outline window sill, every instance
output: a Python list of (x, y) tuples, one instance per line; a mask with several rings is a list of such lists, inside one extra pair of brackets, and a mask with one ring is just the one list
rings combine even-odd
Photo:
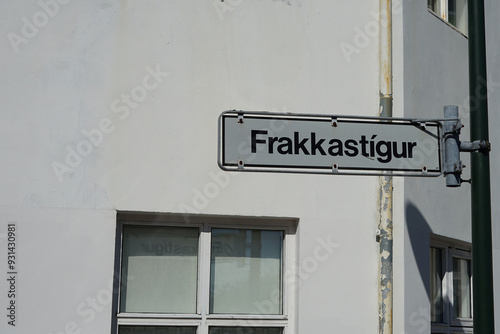
[(121, 313), (117, 315), (118, 326), (198, 326), (204, 324), (211, 326), (249, 326), (264, 325), (267, 327), (283, 327), (287, 326), (289, 320), (287, 316), (281, 315), (208, 315), (204, 320), (201, 315), (195, 314), (163, 314), (141, 313)]
[(118, 313), (116, 318), (121, 318), (125, 319), (130, 318), (155, 319), (173, 318), (180, 319), (197, 319), (201, 318), (201, 316), (197, 314), (182, 314), (160, 313)]
[(428, 12), (445, 24), (449, 27), (456, 31), (456, 32), (460, 34), (464, 37), (468, 39), (468, 38), (467, 34), (463, 32), (453, 25), (440, 16), (436, 13), (430, 9), (428, 7)]
[(257, 314), (253, 315), (241, 314), (233, 314), (235, 315), (227, 314), (223, 314), (225, 315), (219, 314), (210, 314), (212, 315), (207, 315), (207, 320), (247, 320), (252, 319), (273, 320), (288, 320), (288, 317), (285, 315), (263, 315)]
[[(163, 319), (167, 318), (172, 319), (201, 319), (201, 315), (197, 314), (183, 314), (161, 313), (118, 313), (117, 316), (118, 319)], [(277, 315), (255, 314), (211, 314), (206, 316), (206, 319), (213, 320), (246, 320), (251, 319), (274, 320), (288, 320), (288, 316), (284, 315)]]

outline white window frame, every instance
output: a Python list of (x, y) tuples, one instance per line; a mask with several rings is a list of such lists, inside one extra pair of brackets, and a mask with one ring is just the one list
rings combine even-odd
[[(462, 333), (473, 333), (473, 318), (458, 318), (453, 315), (454, 298), (453, 293), (453, 258), (458, 258), (470, 260), (471, 265), (471, 273), (472, 271), (472, 260), (471, 247), (470, 243), (439, 236), (432, 236), (430, 246), (441, 250), (443, 280), (442, 284), (443, 312), (443, 323), (431, 322), (431, 333), (445, 333), (449, 334)], [(472, 300), (472, 274), (471, 276), (470, 286), (471, 288), (471, 302)], [(471, 312), (473, 316), (472, 301), (471, 303)]]
[[(466, 36), (468, 35), (468, 24), (467, 20), (465, 23), (465, 27), (459, 27), (450, 23), (449, 18), (449, 12), (448, 8), (449, 0), (436, 0), (439, 8), (438, 8), (437, 12), (428, 7), (427, 6), (428, 11), (439, 18), (455, 30)], [(467, 11), (467, 1), (471, 1), (469, 0), (465, 0), (466, 2), (465, 6)]]
[[(293, 278), (297, 278), (297, 241), (296, 234), (298, 218), (251, 217), (179, 214), (154, 214), (133, 212), (135, 213), (118, 213), (117, 239), (116, 272), (121, 274), (123, 243), (123, 227), (127, 225), (136, 226), (143, 226), (190, 227), (199, 229), (198, 265), (197, 308), (196, 314), (120, 313), (120, 295), (121, 277), (115, 281), (114, 318), (113, 334), (118, 333), (119, 326), (180, 326), (197, 327), (196, 334), (208, 334), (208, 329), (213, 326), (244, 327), (283, 327), (283, 334), (292, 334), (296, 332), (296, 311), (297, 285)], [(210, 253), (211, 245), (210, 234), (212, 228), (256, 229), (261, 230), (283, 230), (282, 269), (282, 314), (277, 315), (239, 314), (209, 314), (210, 266)]]

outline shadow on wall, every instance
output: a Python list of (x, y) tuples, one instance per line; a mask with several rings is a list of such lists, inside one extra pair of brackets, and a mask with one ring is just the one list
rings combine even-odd
[(426, 289), (428, 298), (430, 294), (430, 266), (429, 262), (430, 256), (430, 236), (432, 232), (431, 227), (419, 209), (411, 202), (407, 202), (405, 211), (406, 213), (405, 219), (409, 238), (417, 266), (419, 274)]

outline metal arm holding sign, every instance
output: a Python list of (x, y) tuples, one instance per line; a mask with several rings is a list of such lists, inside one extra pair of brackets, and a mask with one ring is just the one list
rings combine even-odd
[(460, 158), (460, 152), (472, 152), (484, 150), (489, 150), (489, 144), (485, 141), (478, 141), (470, 142), (460, 141), (459, 137), (462, 126), (461, 122), (459, 118), (458, 106), (450, 105), (444, 107), (444, 113), (445, 119), (443, 129), (444, 127), (445, 159), (444, 173), (446, 177), (446, 186), (451, 187), (459, 187), (464, 180), (461, 179), (462, 168), (464, 167)]
[(462, 184), (461, 174), (464, 166), (460, 159), (460, 152), (469, 152), (489, 149), (489, 145), (484, 141), (466, 142), (458, 140), (462, 126), (459, 116), (457, 106), (444, 106), (444, 119), (420, 119), (371, 117), (336, 115), (319, 115), (238, 111), (234, 110), (223, 112), (219, 118), (219, 157), (218, 162), (221, 169), (228, 171), (238, 171), (354, 175), (383, 175), (388, 171), (394, 176), (414, 176), (433, 177), (445, 174), (447, 187), (458, 187)]

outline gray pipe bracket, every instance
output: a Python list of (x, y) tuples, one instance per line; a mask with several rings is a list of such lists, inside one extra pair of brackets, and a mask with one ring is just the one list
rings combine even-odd
[(460, 159), (461, 144), (459, 140), (459, 137), (462, 126), (460, 119), (458, 117), (458, 106), (448, 105), (444, 107), (444, 116), (445, 120), (443, 121), (444, 157), (444, 173), (446, 180), (446, 187), (459, 187), (462, 182), (461, 175), (463, 167), (462, 161)]
[(471, 142), (461, 141), (460, 144), (460, 151), (463, 152), (473, 152), (484, 151), (488, 152), (491, 151), (491, 146), (489, 142), (484, 140), (478, 140)]

